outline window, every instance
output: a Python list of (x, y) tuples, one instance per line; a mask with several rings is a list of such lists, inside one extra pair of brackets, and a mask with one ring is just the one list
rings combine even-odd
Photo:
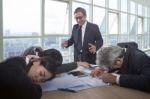
[(135, 2), (131, 1), (130, 2), (130, 13), (135, 14), (136, 8), (135, 9), (136, 5)]
[(118, 7), (118, 0), (109, 0), (109, 8), (114, 9), (116, 9), (117, 11)]
[(74, 0), (77, 1), (88, 3), (91, 1), (89, 0)]
[(4, 36), (35, 36), (40, 35), (40, 0), (3, 0), (3, 20), (4, 18), (3, 24), (4, 22), (3, 26), (4, 28), (3, 30)]
[(132, 34), (136, 34), (136, 23), (135, 16), (131, 15), (130, 16), (130, 26), (129, 33)]
[(142, 5), (140, 4), (138, 4), (138, 15), (142, 16), (143, 8), (142, 10)]
[(15, 39), (17, 38), (8, 39), (10, 38), (6, 39), (3, 40), (4, 46), (4, 58), (6, 58), (12, 56), (21, 55), (22, 52), (27, 48), (31, 46), (39, 46), (41, 42), (39, 38), (22, 38), (24, 39), (20, 38)]
[(127, 0), (121, 0), (121, 11), (123, 11), (127, 12)]
[(147, 9), (148, 11), (147, 7), (144, 7), (144, 16), (147, 17), (148, 17), (148, 12)]
[(143, 19), (140, 17), (138, 17), (138, 34), (142, 34), (143, 30)]
[(143, 27), (144, 25), (143, 30), (143, 41), (142, 39), (143, 43), (143, 49), (147, 49), (148, 47), (149, 42), (147, 41), (149, 41), (149, 37), (148, 26), (148, 22), (147, 18), (144, 18), (144, 22), (143, 25), (144, 23)]
[(41, 20), (40, 15), (40, 0), (3, 0), (3, 33), (4, 37), (3, 42), (3, 46), (4, 54), (3, 54), (5, 58), (11, 56), (20, 55), (23, 50), (28, 47), (32, 45), (39, 45), (40, 47), (40, 39), (38, 38), (30, 38), (33, 37), (37, 37), (41, 35), (40, 30), (41, 32), (40, 23)]
[(105, 7), (105, 2), (107, 1), (103, 0), (93, 0), (93, 4), (96, 5), (102, 6)]
[(0, 46), (4, 46), (0, 48), (0, 52), (4, 56), (0, 55), (0, 59), (4, 58), (11, 56), (20, 55), (27, 47), (37, 45), (35, 46), (40, 46), (44, 48), (44, 49), (53, 48), (60, 50), (63, 56), (64, 63), (73, 61), (73, 46), (65, 49), (61, 48), (61, 44), (64, 40), (68, 40), (70, 38), (72, 27), (77, 22), (74, 18), (74, 10), (78, 7), (82, 7), (86, 9), (87, 15), (87, 20), (98, 25), (103, 37), (104, 41), (104, 45), (116, 45), (117, 42), (123, 42), (134, 41), (138, 43), (140, 49), (150, 49), (150, 8), (139, 1), (138, 3), (134, 2), (136, 0), (1, 0), (0, 3), (1, 7), (0, 10), (0, 14), (3, 15), (0, 19), (0, 21), (3, 21), (3, 24), (0, 25), (0, 29), (1, 33), (0, 34), (1, 40)]
[(121, 34), (127, 34), (127, 14), (121, 13)]
[[(93, 10), (93, 23), (97, 24), (99, 27), (102, 34), (105, 34), (106, 32), (106, 22), (105, 9), (96, 7), (94, 7)], [(100, 14), (99, 15), (99, 13), (100, 13)]]
[(109, 20), (108, 18), (109, 26), (109, 34), (118, 34), (118, 14), (116, 13), (109, 13)]
[(128, 28), (127, 25), (128, 27), (127, 22), (128, 22), (127, 18), (127, 14), (125, 13), (121, 13), (121, 20), (120, 18), (121, 22), (121, 26), (120, 29), (121, 27), (121, 32), (119, 36), (119, 42), (127, 42), (128, 40), (128, 30), (127, 32)]
[(45, 34), (68, 34), (68, 4), (64, 2), (53, 1), (49, 0), (45, 0)]
[(135, 16), (134, 15), (130, 15), (130, 22), (129, 35), (129, 40), (132, 41), (136, 41), (136, 28), (137, 30), (136, 25), (137, 27), (136, 23), (137, 25), (135, 18)]
[(109, 27), (108, 25), (109, 29), (108, 27), (109, 31), (108, 29), (109, 33), (108, 40), (108, 45), (116, 45), (118, 41), (118, 14), (117, 13), (113, 13), (109, 12), (108, 16), (109, 18), (108, 19), (108, 23)]

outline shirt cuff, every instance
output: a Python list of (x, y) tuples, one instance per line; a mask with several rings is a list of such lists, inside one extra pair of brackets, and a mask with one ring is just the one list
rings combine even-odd
[(26, 64), (28, 64), (30, 60), (27, 56), (25, 60), (26, 62)]
[(116, 76), (116, 84), (119, 84), (120, 75), (115, 73), (112, 73), (112, 75)]

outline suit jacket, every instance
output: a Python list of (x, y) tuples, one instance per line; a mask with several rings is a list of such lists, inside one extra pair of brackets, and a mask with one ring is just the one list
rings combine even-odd
[(42, 92), (40, 86), (38, 85), (33, 84), (29, 77), (27, 75), (25, 71), (26, 65), (25, 59), (21, 57), (12, 57), (14, 58), (10, 58), (0, 63), (0, 88), (1, 92), (0, 95), (0, 99), (40, 99), (40, 98), (42, 94)]
[[(87, 22), (86, 28), (85, 31), (83, 44), (82, 49), (82, 60), (85, 61), (86, 61), (92, 64), (95, 64), (96, 56), (96, 54), (93, 54), (89, 52), (89, 48), (88, 43), (90, 43), (96, 45), (96, 47), (97, 51), (103, 44), (103, 40), (101, 34), (99, 30), (99, 27), (95, 24), (94, 24)], [(78, 58), (79, 52), (77, 48), (78, 40), (78, 33), (79, 25), (77, 24), (73, 26), (72, 34), (71, 37), (68, 41), (68, 47), (72, 45), (73, 43), (74, 45), (74, 60), (75, 62), (80, 60)]]
[(70, 62), (72, 63), (67, 63), (63, 64), (59, 67), (57, 67), (56, 73), (63, 73), (68, 72), (72, 70), (77, 68), (78, 66), (76, 62)]
[(120, 77), (120, 86), (132, 88), (150, 92), (150, 57), (148, 56), (143, 52), (136, 48), (128, 47), (126, 53), (124, 57), (124, 61), (121, 69), (120, 69), (118, 73), (121, 74)]

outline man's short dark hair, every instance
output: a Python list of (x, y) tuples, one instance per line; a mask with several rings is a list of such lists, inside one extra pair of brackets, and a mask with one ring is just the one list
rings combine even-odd
[(86, 11), (84, 8), (80, 7), (79, 7), (75, 9), (74, 14), (78, 12), (84, 13), (82, 14), (85, 16), (87, 16)]

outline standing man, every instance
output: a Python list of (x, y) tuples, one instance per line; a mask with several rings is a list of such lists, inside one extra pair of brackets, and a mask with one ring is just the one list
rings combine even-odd
[(74, 60), (75, 62), (80, 61), (85, 61), (90, 63), (91, 64), (95, 64), (96, 56), (96, 51), (103, 45), (103, 41), (99, 28), (96, 24), (93, 24), (87, 21), (86, 18), (87, 17), (86, 12), (84, 8), (79, 7), (75, 9), (74, 14), (75, 19), (77, 23), (73, 27), (72, 34), (70, 39), (62, 43), (62, 47), (64, 48), (64, 47), (66, 48), (72, 45), (73, 43), (74, 45)]

